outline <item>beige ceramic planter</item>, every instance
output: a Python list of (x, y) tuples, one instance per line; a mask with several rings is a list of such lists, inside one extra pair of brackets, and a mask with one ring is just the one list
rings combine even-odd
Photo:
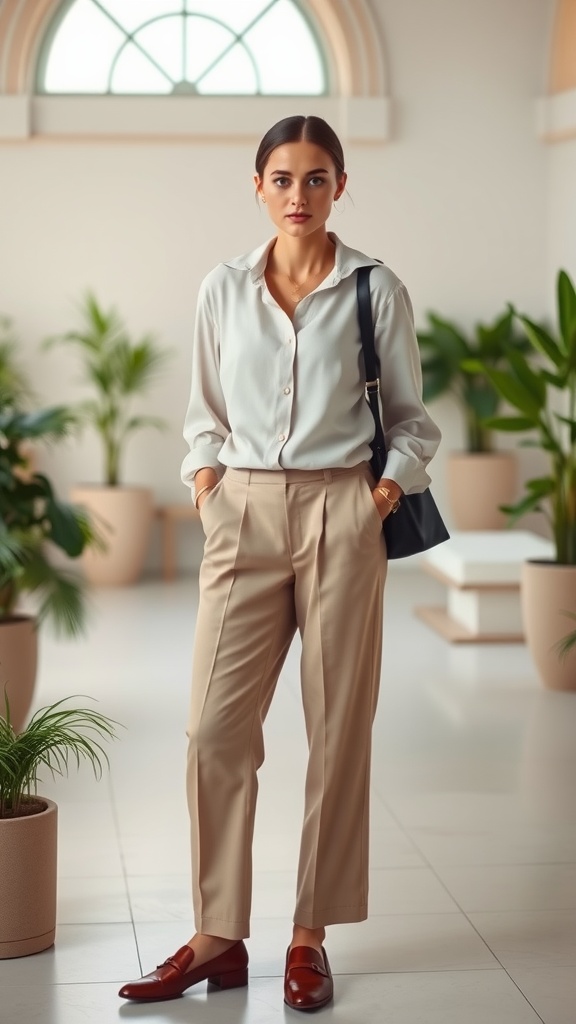
[(126, 585), (136, 582), (141, 576), (148, 550), (153, 518), (153, 497), (150, 489), (134, 487), (114, 487), (80, 486), (73, 489), (71, 498), (74, 503), (85, 507), (90, 513), (107, 546), (105, 552), (93, 547), (86, 549), (81, 558), (86, 578), (95, 585)]
[(35, 619), (25, 616), (15, 616), (8, 620), (0, 622), (0, 714), (4, 714), (4, 687), (6, 687), (10, 708), (11, 723), (16, 733), (22, 730), (27, 721), (33, 698), (36, 678), (38, 651), (38, 637)]
[(57, 805), (46, 798), (41, 798), (47, 809), (40, 813), (12, 819), (0, 819), (0, 959), (25, 956), (45, 950), (54, 943), (56, 922), (57, 862)]
[(522, 608), (526, 641), (545, 688), (576, 691), (576, 648), (572, 650), (562, 662), (553, 647), (573, 629), (575, 624), (564, 612), (576, 612), (576, 566), (559, 565), (554, 562), (525, 562), (522, 574)]
[(500, 505), (514, 503), (517, 491), (517, 461), (514, 453), (498, 452), (494, 453), (451, 453), (448, 458), (448, 486), (451, 509), (455, 526), (460, 530), (500, 530), (506, 527), (506, 517), (499, 509)]

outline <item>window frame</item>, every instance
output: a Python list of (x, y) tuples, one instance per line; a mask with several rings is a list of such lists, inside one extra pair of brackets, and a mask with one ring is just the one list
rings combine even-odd
[[(55, 92), (45, 90), (44, 84), (50, 52), (55, 38), (63, 21), (76, 0), (63, 0), (52, 16), (50, 23), (43, 34), (35, 64), (34, 85), (34, 95), (45, 97), (81, 97), (158, 98), (169, 99), (174, 97), (174, 93), (165, 94), (141, 92), (127, 93), (115, 93), (109, 89), (105, 92)], [(244, 93), (197, 93), (192, 97), (197, 101), (213, 97), (253, 99), (266, 97), (314, 99), (333, 95), (333, 77), (325, 46), (318, 28), (308, 10), (297, 0), (289, 0), (296, 8), (305, 22), (316, 47), (325, 85), (324, 92), (311, 94), (299, 93), (272, 93), (268, 92)], [(175, 11), (170, 14), (160, 15), (142, 22), (137, 28), (136, 33), (146, 25), (162, 18), (187, 16), (182, 12)], [(108, 76), (108, 84), (119, 56), (130, 40), (126, 39), (115, 55)], [(247, 46), (248, 57), (255, 66), (255, 78), (259, 80), (258, 67)], [(261, 20), (266, 15), (261, 13), (255, 23)], [(228, 29), (227, 23), (221, 22)], [(192, 11), (188, 16), (193, 16)]]
[(62, 0), (19, 0), (14, 5), (0, 5), (0, 145), (52, 143), (146, 142), (196, 144), (213, 141), (243, 141), (253, 144), (276, 119), (299, 112), (324, 116), (346, 142), (381, 144), (392, 138), (393, 101), (390, 97), (386, 45), (368, 0), (300, 0), (317, 32), (327, 63), (331, 96), (276, 98), (251, 95), (226, 99), (215, 96), (128, 97), (119, 95), (35, 95), (34, 88), (38, 59), (47, 35), (64, 7)]

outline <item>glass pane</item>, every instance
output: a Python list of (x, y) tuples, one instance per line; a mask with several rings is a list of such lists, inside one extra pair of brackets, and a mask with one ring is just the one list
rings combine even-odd
[[(197, 84), (201, 94), (320, 94), (326, 91), (324, 71), (317, 44), (308, 24), (293, 0), (76, 0), (67, 11), (52, 41), (47, 58), (43, 86), (46, 92), (83, 93), (103, 93), (107, 91), (110, 69), (114, 66), (112, 91), (125, 94), (167, 94), (177, 82), (181, 91), (186, 88), (185, 81)], [(126, 37), (131, 33), (152, 59), (148, 59)], [(234, 43), (235, 33), (244, 34), (243, 45)], [(121, 29), (102, 11), (101, 6), (121, 24)], [(254, 27), (245, 32), (254, 20)]]
[(111, 87), (112, 92), (124, 94), (163, 94), (172, 92), (172, 82), (159, 72), (132, 43), (129, 43), (122, 52), (115, 69), (112, 80)]
[(202, 13), (227, 24), (237, 33), (242, 31), (270, 4), (271, 0), (187, 0), (187, 10), (192, 13)]
[(140, 45), (170, 77), (174, 83), (182, 78), (182, 36), (184, 27), (182, 16), (171, 16), (153, 22), (135, 34), (135, 38)]
[(321, 62), (317, 44), (306, 21), (300, 12), (290, 0), (278, 0), (277, 4), (245, 35), (245, 41), (253, 53), (259, 69), (262, 92), (276, 94), (322, 94), (326, 89), (324, 70)]
[(118, 22), (130, 33), (151, 19), (161, 15), (181, 12), (184, 5), (182, 0), (99, 0), (100, 5), (107, 9), (114, 18)]
[(188, 17), (187, 22), (187, 60), (186, 77), (193, 82), (218, 58), (223, 54), (234, 40), (233, 32), (215, 22), (203, 17)]
[(224, 59), (219, 61), (211, 72), (198, 83), (198, 92), (202, 94), (253, 94), (257, 92), (257, 82), (253, 66), (244, 48), (237, 43)]
[(91, 0), (78, 0), (71, 7), (61, 22), (49, 52), (44, 76), (43, 87), (46, 92), (65, 93), (106, 93), (110, 63), (125, 37), (98, 9)]

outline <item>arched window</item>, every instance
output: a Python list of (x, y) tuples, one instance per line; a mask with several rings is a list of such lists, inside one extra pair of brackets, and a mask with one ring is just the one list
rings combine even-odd
[(56, 94), (110, 94), (297, 95), (320, 95), (327, 92), (325, 60), (312, 27), (295, 0), (71, 0), (59, 9), (45, 40), (38, 66), (37, 92)]

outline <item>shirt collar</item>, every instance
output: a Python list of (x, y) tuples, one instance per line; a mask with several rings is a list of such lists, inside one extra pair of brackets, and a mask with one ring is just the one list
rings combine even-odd
[[(328, 232), (329, 236), (335, 244), (335, 261), (334, 272), (330, 282), (335, 285), (340, 280), (348, 276), (361, 266), (378, 265), (381, 261), (367, 256), (361, 252), (345, 245), (334, 232)], [(270, 250), (276, 239), (274, 237), (250, 252), (225, 262), (225, 265), (233, 269), (249, 272), (253, 283), (258, 283), (263, 276)]]

